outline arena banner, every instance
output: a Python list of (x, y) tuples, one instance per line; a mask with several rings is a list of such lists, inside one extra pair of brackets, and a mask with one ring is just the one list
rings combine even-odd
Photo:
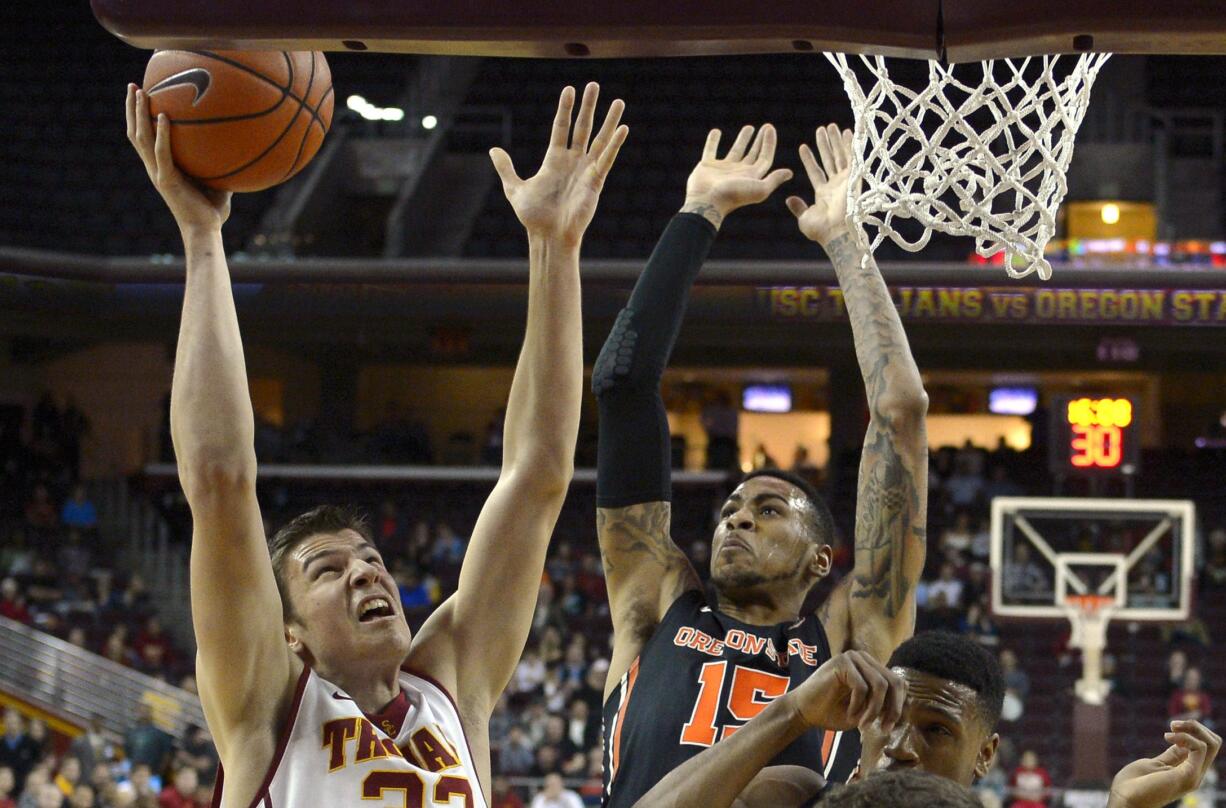
[[(902, 318), (912, 323), (925, 321), (994, 324), (1029, 324), (1210, 325), (1226, 326), (1226, 289), (1212, 290), (1150, 289), (1090, 289), (1082, 288), (894, 286), (889, 289)], [(756, 305), (772, 318), (784, 320), (833, 321), (847, 318), (842, 290), (836, 286), (774, 286), (755, 289)]]

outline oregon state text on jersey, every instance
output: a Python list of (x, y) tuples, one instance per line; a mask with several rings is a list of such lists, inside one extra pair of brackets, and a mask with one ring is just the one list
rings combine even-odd
[[(604, 706), (604, 804), (612, 808), (628, 808), (672, 770), (721, 739), (729, 737), (776, 698), (802, 682), (831, 657), (824, 630), (814, 615), (772, 626), (756, 626), (740, 622), (707, 606), (703, 592), (689, 591), (676, 600)], [(812, 730), (799, 738), (770, 763), (806, 766), (823, 775), (828, 783), (846, 782), (858, 762), (859, 734)]]
[[(292, 706), (271, 766), (250, 808), (347, 808), (353, 806), (429, 808), (436, 805), (452, 808), (487, 808), (456, 707), (447, 692), (430, 680), (402, 670), (399, 682), (409, 701), (409, 710), (397, 735), (393, 738), (370, 721), (347, 695), (307, 668), (300, 677)], [(213, 806), (221, 806), (223, 776), (219, 773)]]

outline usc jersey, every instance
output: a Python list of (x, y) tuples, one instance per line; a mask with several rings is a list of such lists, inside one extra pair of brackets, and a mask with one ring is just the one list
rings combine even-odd
[[(301, 676), (271, 766), (250, 808), (343, 808), (363, 806), (374, 808), (447, 806), (451, 808), (487, 808), (474, 763), (456, 708), (449, 694), (433, 680), (402, 670), (399, 681), (410, 707), (395, 738), (369, 720), (348, 695), (306, 667)], [(219, 772), (212, 806), (220, 808), (223, 789), (223, 775)]]
[[(832, 656), (823, 627), (814, 614), (772, 626), (756, 626), (740, 622), (708, 606), (703, 592), (694, 590), (678, 597), (604, 706), (604, 805), (613, 808), (628, 808), (671, 771), (720, 740), (729, 737), (776, 698), (803, 682)], [(857, 765), (860, 749), (858, 733), (814, 730), (805, 733), (771, 761), (771, 765), (795, 764), (815, 770), (830, 784), (846, 782)]]

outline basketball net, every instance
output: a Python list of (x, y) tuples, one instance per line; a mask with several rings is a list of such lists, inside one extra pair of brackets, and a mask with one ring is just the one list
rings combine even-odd
[(1107, 628), (1113, 614), (1115, 602), (1113, 597), (1098, 595), (1067, 595), (1065, 601), (1064, 608), (1072, 626), (1069, 647), (1081, 649), (1083, 665), (1082, 678), (1077, 681), (1075, 687), (1076, 695), (1088, 704), (1100, 705), (1105, 703), (1109, 687), (1102, 677), (1102, 654), (1106, 646)]
[[(1062, 57), (1052, 55), (957, 65), (928, 62), (928, 86), (916, 90), (893, 83), (882, 56), (859, 56), (869, 74), (864, 85), (844, 54), (825, 54), (841, 75), (854, 112), (853, 161), (848, 189), (849, 222), (863, 249), (872, 253), (887, 237), (903, 249), (917, 252), (927, 244), (933, 231), (975, 238), (977, 254), (986, 258), (1005, 252), (1007, 273), (1016, 279), (1036, 272), (1045, 281), (1052, 273), (1043, 251), (1055, 232), (1057, 210), (1067, 191), (1066, 172), (1073, 153), (1074, 139), (1086, 111), (1093, 82), (1109, 54), (1081, 54), (1063, 80), (1053, 70)], [(897, 219), (915, 219), (924, 231), (910, 240), (895, 228)], [(870, 240), (865, 225), (874, 229)]]

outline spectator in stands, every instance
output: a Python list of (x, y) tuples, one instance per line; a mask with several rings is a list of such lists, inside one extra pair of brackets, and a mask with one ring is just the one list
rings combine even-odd
[(960, 451), (955, 461), (954, 474), (944, 481), (942, 488), (950, 504), (954, 509), (966, 510), (979, 504), (985, 485), (981, 471), (976, 471), (974, 459), (977, 455)]
[(73, 740), (68, 750), (68, 754), (80, 761), (82, 772), (93, 772), (96, 766), (100, 763), (110, 762), (114, 757), (114, 751), (112, 746), (103, 734), (101, 718), (96, 715), (91, 718), (88, 730)]
[(437, 532), (432, 555), (432, 560), (436, 565), (449, 566), (457, 566), (462, 562), (467, 546), (467, 540), (462, 537), (446, 523), (440, 522), (437, 528)]
[(45, 789), (49, 788), (62, 802), (62, 795), (59, 791), (50, 781), (50, 773), (45, 767), (37, 766), (30, 770), (27, 776), (18, 801), (18, 808), (40, 808), (40, 798)]
[(198, 776), (196, 770), (188, 765), (175, 770), (172, 782), (163, 788), (158, 798), (158, 808), (203, 808), (194, 800), (198, 786)]
[(214, 784), (218, 765), (218, 755), (210, 734), (206, 727), (192, 724), (187, 727), (182, 745), (175, 753), (175, 765), (180, 768), (190, 766), (196, 770), (200, 785), (210, 787)]
[(1218, 589), (1226, 587), (1226, 527), (1218, 527), (1209, 533), (1202, 577), (1202, 585), (1206, 588)]
[(954, 524), (945, 529), (940, 541), (940, 549), (945, 550), (954, 550), (960, 554), (969, 553), (974, 536), (972, 529), (970, 513), (966, 511), (959, 511), (956, 516)]
[(48, 532), (58, 527), (58, 514), (47, 487), (41, 483), (35, 486), (24, 506), (24, 513), (26, 525), (35, 531)]
[(429, 576), (423, 577), (416, 565), (409, 564), (397, 567), (392, 577), (396, 580), (402, 604), (407, 609), (417, 609), (430, 607), (439, 602), (439, 589), (437, 581)]
[(535, 755), (532, 743), (522, 725), (515, 724), (510, 728), (507, 739), (500, 752), (498, 770), (507, 775), (524, 775), (531, 771), (535, 763)]
[(0, 765), (0, 808), (16, 808), (16, 802), (14, 798), (16, 791), (16, 780), (14, 771), (11, 766), (4, 765)]
[(982, 490), (982, 497), (985, 504), (990, 505), (992, 499), (1003, 496), (1020, 496), (1025, 492), (1018, 484), (1009, 478), (1007, 468), (1002, 465), (994, 465), (990, 472), (990, 478)]
[(490, 808), (525, 808), (524, 803), (514, 788), (511, 787), (506, 777), (500, 775), (493, 778)]
[(399, 547), (404, 535), (404, 526), (401, 520), (397, 506), (394, 500), (389, 498), (384, 500), (380, 506), (378, 520), (376, 526), (376, 536), (377, 544), (381, 547)]
[(1209, 695), (1201, 689), (1202, 683), (1200, 669), (1189, 666), (1184, 676), (1183, 685), (1172, 694), (1168, 706), (1168, 715), (1173, 720), (1192, 720), (1199, 721), (1212, 729), (1212, 708)]
[(978, 643), (989, 649), (995, 648), (1000, 643), (999, 630), (986, 610), (977, 602), (972, 602), (959, 626), (960, 632), (969, 635)]
[[(35, 751), (36, 766), (45, 762), (55, 763), (55, 754), (53, 740), (50, 736), (46, 723), (39, 719), (31, 718), (27, 722), (27, 736)], [(48, 774), (52, 773), (49, 768)]]
[(1026, 544), (1022, 543), (1015, 546), (1012, 563), (1006, 563), (1004, 573), (1004, 590), (1009, 596), (1027, 599), (1041, 598), (1048, 590), (1047, 578), (1039, 567), (1031, 558), (1030, 547)]
[(1182, 689), (1188, 666), (1187, 654), (1182, 650), (1176, 649), (1169, 654), (1167, 662), (1167, 677), (1165, 694), (1168, 698), (1176, 691)]
[(54, 784), (59, 788), (65, 798), (70, 797), (81, 780), (82, 776), (82, 768), (80, 760), (71, 756), (65, 756), (60, 762), (57, 772), (53, 780)]
[(563, 779), (559, 774), (551, 773), (545, 777), (543, 790), (535, 796), (531, 804), (531, 808), (583, 808), (583, 801), (577, 793), (564, 787)]
[(24, 788), (26, 778), (39, 759), (39, 748), (25, 733), (25, 722), (23, 716), (14, 709), (9, 707), (4, 713), (4, 734), (0, 741), (0, 766), (7, 766), (13, 770), (16, 783), (14, 791), (19, 792)]
[(150, 673), (159, 672), (174, 662), (173, 646), (169, 637), (164, 631), (159, 618), (155, 615), (150, 615), (146, 620), (143, 628), (132, 644), (143, 671)]
[(128, 781), (135, 793), (135, 799), (134, 804), (155, 806), (161, 786), (160, 776), (155, 776), (151, 767), (147, 764), (133, 762), (129, 774)]
[(64, 795), (56, 785), (52, 783), (42, 783), (35, 794), (35, 800), (34, 804), (35, 808), (63, 808), (65, 801)]
[(79, 483), (73, 487), (71, 498), (66, 501), (60, 513), (60, 521), (64, 526), (85, 531), (91, 531), (97, 529), (98, 519), (95, 505), (89, 498), (85, 486)]
[(97, 808), (95, 791), (89, 784), (81, 783), (75, 788), (73, 792), (68, 798), (68, 806), (71, 808)]
[(172, 751), (172, 737), (153, 723), (153, 709), (149, 704), (143, 703), (138, 706), (137, 722), (126, 734), (124, 740), (125, 757), (132, 763), (134, 781), (137, 768), (143, 765), (148, 767), (150, 773), (162, 771), (168, 762)]
[(511, 686), (514, 693), (531, 693), (540, 689), (545, 681), (546, 668), (536, 648), (529, 646), (524, 651), (513, 675)]
[(574, 699), (569, 706), (566, 722), (566, 736), (577, 751), (590, 749), (600, 744), (600, 722), (593, 716), (587, 703), (581, 699)]
[(1026, 750), (1022, 755), (1020, 764), (1013, 774), (1011, 781), (1014, 797), (1010, 808), (1044, 808), (1048, 805), (1052, 781), (1046, 769), (1041, 766), (1037, 754), (1032, 750)]
[(26, 605), (25, 600), (21, 593), (17, 581), (11, 577), (7, 577), (0, 581), (0, 616), (8, 618), (28, 625), (32, 623), (33, 618)]

